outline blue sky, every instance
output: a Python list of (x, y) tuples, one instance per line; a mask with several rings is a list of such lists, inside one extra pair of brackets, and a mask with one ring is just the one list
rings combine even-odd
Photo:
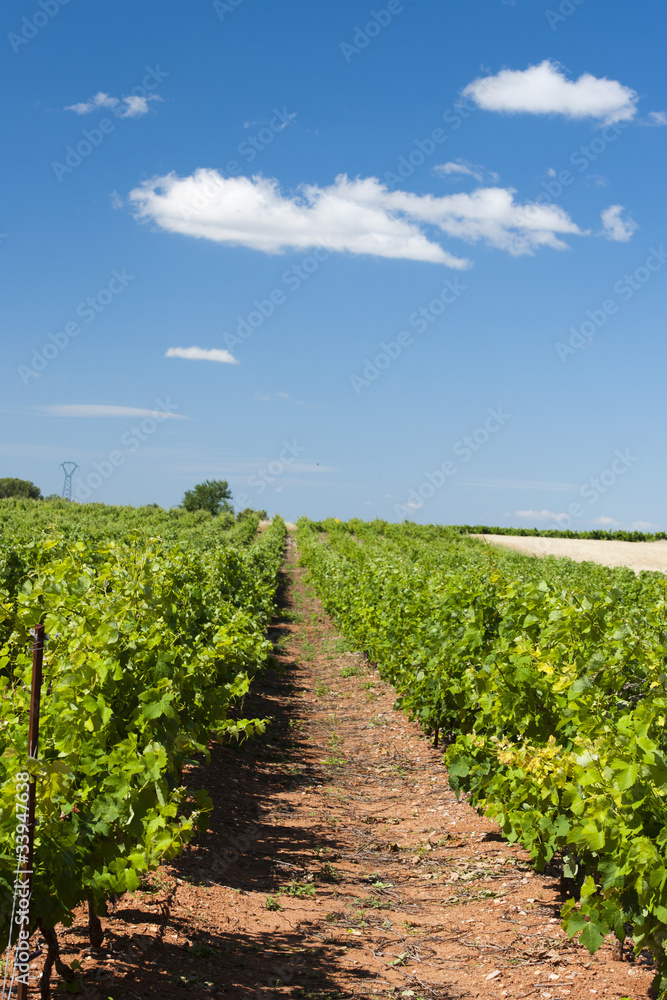
[(424, 0), (314, 5), (303, 0), (220, 0), (187, 5), (170, 1), (7, 0), (2, 13), (5, 135), (12, 138), (2, 164), (5, 196), (0, 228), (4, 352), (2, 474), (34, 480), (45, 493), (61, 492), (63, 460), (78, 462), (74, 495), (83, 502), (177, 505), (186, 489), (205, 478), (227, 478), (238, 503), (285, 515), (408, 518), (422, 522), (664, 528), (667, 469), (663, 414), (664, 329), (667, 231), (663, 196), (667, 109), (663, 44), (666, 15), (657, 4), (590, 1), (482, 0), (457, 5)]

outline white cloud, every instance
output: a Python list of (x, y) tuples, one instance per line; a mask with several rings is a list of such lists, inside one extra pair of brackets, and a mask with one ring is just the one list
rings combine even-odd
[(168, 348), (164, 356), (167, 357), (176, 357), (188, 360), (193, 360), (208, 361), (235, 364), (239, 363), (227, 349), (205, 349), (195, 346), (186, 348), (178, 347), (172, 347)]
[(624, 210), (623, 205), (613, 205), (602, 211), (601, 218), (604, 227), (603, 232), (607, 239), (614, 241), (626, 242), (630, 240), (633, 234), (639, 227), (638, 225), (629, 215), (624, 220), (621, 216)]
[(589, 73), (582, 74), (576, 81), (569, 80), (558, 63), (545, 59), (540, 65), (531, 66), (525, 70), (502, 70), (498, 74), (474, 80), (463, 91), (464, 96), (470, 97), (484, 110), (514, 113), (549, 114), (561, 114), (573, 119), (591, 117), (608, 124), (619, 121), (632, 120), (635, 116), (638, 97), (635, 91), (614, 80), (595, 77)]
[(567, 514), (550, 511), (545, 509), (540, 511), (528, 510), (517, 510), (514, 512), (516, 517), (531, 519), (535, 521), (552, 521), (567, 516)]
[(641, 122), (641, 124), (656, 127), (667, 126), (667, 112), (663, 111), (650, 111), (646, 119)]
[(118, 103), (118, 98), (113, 98), (103, 92), (99, 92), (87, 102), (80, 102), (70, 106), (66, 106), (63, 110), (71, 110), (80, 115), (87, 114), (101, 107), (112, 109), (116, 107)]
[(129, 194), (139, 220), (151, 220), (165, 230), (233, 245), (239, 245), (269, 253), (324, 247), (327, 252), (345, 252), (438, 263), (462, 270), (471, 265), (467, 259), (453, 256), (428, 235), (424, 227), (430, 226), (451, 237), (474, 243), (480, 241), (513, 254), (527, 254), (544, 244), (561, 250), (567, 246), (560, 237), (565, 234), (584, 235), (560, 206), (516, 203), (514, 189), (493, 187), (439, 197), (390, 190), (375, 177), (351, 179), (340, 174), (331, 186), (304, 185), (296, 195), (282, 194), (277, 181), (259, 176), (225, 178), (214, 170), (202, 168), (184, 179), (172, 174), (148, 180)]
[(486, 178), (494, 183), (499, 180), (499, 175), (491, 171), (485, 171), (483, 166), (460, 159), (456, 161), (452, 161), (433, 167), (433, 173), (443, 176), (460, 175), (470, 176), (481, 183)]
[(590, 523), (604, 528), (617, 527), (622, 523), (613, 518), (608, 516), (600, 516), (590, 521)]
[(154, 94), (143, 96), (130, 95), (121, 99), (110, 96), (103, 92), (99, 92), (88, 101), (65, 107), (64, 110), (71, 110), (80, 115), (88, 114), (100, 108), (110, 109), (116, 117), (125, 118), (140, 117), (149, 111), (148, 100), (162, 100), (158, 95)]
[(148, 101), (153, 99), (158, 100), (162, 99), (157, 95), (153, 95), (141, 96), (131, 95), (122, 99), (121, 103), (124, 103), (125, 107), (120, 117), (139, 117), (148, 112)]
[(134, 407), (94, 404), (59, 404), (36, 407), (39, 411), (53, 416), (87, 418), (112, 417), (151, 417), (161, 419), (174, 419), (185, 420), (189, 418), (179, 414), (173, 413), (165, 409), (152, 410)]

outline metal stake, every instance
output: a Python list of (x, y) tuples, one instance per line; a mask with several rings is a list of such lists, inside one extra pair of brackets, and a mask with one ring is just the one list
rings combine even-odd
[[(40, 705), (43, 670), (43, 656), (45, 635), (43, 624), (37, 624), (32, 631), (34, 637), (32, 681), (30, 708), (28, 748), (29, 758), (36, 759), (38, 750)], [(32, 894), (33, 856), (35, 824), (36, 784), (34, 775), (29, 780), (27, 811), (28, 817), (28, 851), (23, 864), (22, 875), (22, 885), (28, 884), (28, 900)], [(19, 982), (17, 1000), (28, 1000), (28, 986), (24, 983)]]

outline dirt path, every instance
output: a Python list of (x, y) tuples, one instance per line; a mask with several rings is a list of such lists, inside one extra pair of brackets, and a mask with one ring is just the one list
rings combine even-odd
[(667, 541), (645, 542), (632, 542), (605, 540), (557, 538), (530, 536), (493, 535), (474, 535), (492, 544), (499, 545), (536, 556), (550, 555), (568, 558), (575, 561), (592, 561), (609, 567), (626, 566), (637, 572), (648, 570), (667, 573)]
[(269, 671), (245, 707), (246, 714), (274, 719), (266, 737), (235, 748), (214, 748), (210, 765), (196, 769), (189, 777), (212, 790), (215, 806), (210, 832), (178, 860), (155, 873), (145, 891), (121, 899), (114, 914), (103, 921), (107, 935), (102, 950), (86, 949), (82, 923), (63, 933), (65, 959), (78, 958), (85, 970), (85, 996), (114, 1000), (201, 997), (332, 1000), (347, 998), (556, 998), (647, 997), (652, 974), (646, 961), (613, 961), (608, 944), (595, 956), (569, 942), (559, 926), (560, 884), (557, 877), (535, 875), (521, 850), (500, 840), (494, 827), (451, 793), (441, 758), (415, 726), (393, 710), (394, 693), (359, 656), (348, 651), (296, 566), (293, 548), (287, 565), (284, 618), (274, 631), (282, 671)]

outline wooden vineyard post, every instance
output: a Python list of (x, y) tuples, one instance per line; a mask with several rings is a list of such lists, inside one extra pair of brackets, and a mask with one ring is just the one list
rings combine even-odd
[[(34, 637), (33, 652), (33, 663), (29, 725), (28, 756), (33, 759), (37, 758), (39, 735), (39, 721), (43, 666), (43, 655), (45, 635), (43, 624), (37, 624), (32, 631)], [(33, 858), (35, 823), (36, 785), (35, 775), (29, 778), (27, 812), (28, 850), (23, 863), (21, 884), (22, 888), (21, 896), (26, 895), (28, 902), (28, 922), (26, 930), (29, 934), (30, 927), (30, 900), (32, 892)], [(28, 1000), (27, 974), (18, 983), (17, 1000)]]

